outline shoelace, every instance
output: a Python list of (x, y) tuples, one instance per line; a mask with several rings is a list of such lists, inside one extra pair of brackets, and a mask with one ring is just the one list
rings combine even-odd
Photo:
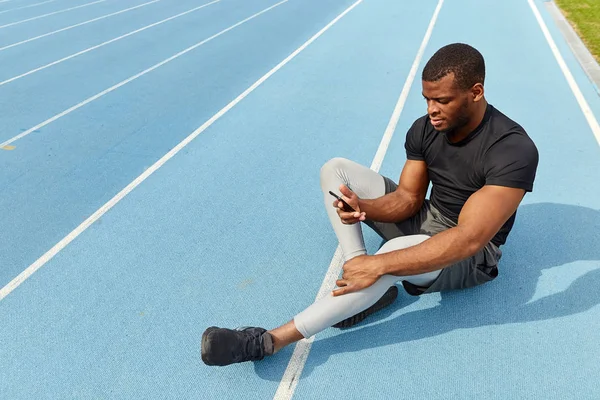
[(243, 328), (237, 328), (236, 330), (240, 331), (244, 336), (246, 338), (245, 342), (244, 355), (253, 359), (262, 359), (264, 356), (264, 346), (262, 334), (258, 329), (245, 327)]

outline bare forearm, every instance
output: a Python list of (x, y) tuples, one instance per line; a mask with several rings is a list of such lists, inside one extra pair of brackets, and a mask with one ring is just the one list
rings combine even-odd
[(407, 276), (425, 273), (438, 270), (470, 257), (477, 253), (484, 246), (480, 242), (464, 231), (460, 227), (455, 227), (438, 234), (418, 245), (401, 250), (376, 255), (380, 269), (380, 275), (386, 274), (400, 276)]
[(396, 191), (376, 199), (360, 199), (359, 204), (360, 210), (366, 213), (366, 218), (373, 221), (382, 222), (398, 222), (409, 218), (416, 214), (423, 202), (400, 191)]

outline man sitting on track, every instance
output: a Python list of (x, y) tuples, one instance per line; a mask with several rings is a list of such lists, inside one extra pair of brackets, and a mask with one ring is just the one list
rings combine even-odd
[[(472, 287), (494, 280), (498, 274), (497, 266), (502, 254), (500, 250), (513, 226), (517, 209), (526, 192), (532, 191), (538, 163), (538, 150), (522, 127), (486, 102), (484, 95), (485, 62), (476, 49), (464, 44), (452, 44), (439, 49), (427, 63), (422, 74), (422, 91), (427, 104), (427, 115), (417, 119), (407, 133), (405, 145), (407, 159), (398, 184), (366, 167), (345, 159), (335, 158), (326, 163), (321, 170), (321, 183), (328, 215), (344, 254), (343, 276), (336, 282), (338, 288), (303, 311), (286, 324), (271, 331), (255, 327), (234, 330), (211, 327), (202, 334), (201, 349), (202, 360), (208, 365), (221, 365), (262, 359), (303, 338), (308, 338), (329, 327), (350, 327), (394, 301), (398, 294), (397, 281), (411, 295)], [(366, 255), (360, 221), (377, 232), (386, 242), (375, 255)], [(338, 191), (353, 211), (344, 211), (343, 203), (330, 197), (329, 191)], [(425, 199), (430, 180), (432, 184), (431, 200)]]

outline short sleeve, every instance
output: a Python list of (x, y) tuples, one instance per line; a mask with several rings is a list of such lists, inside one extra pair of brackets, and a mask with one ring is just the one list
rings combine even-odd
[(532, 140), (526, 135), (516, 131), (505, 136), (495, 143), (487, 152), (484, 163), (486, 184), (491, 185), (503, 186), (523, 189), (528, 192), (532, 192), (539, 160), (538, 150)]
[(406, 136), (405, 145), (406, 154), (407, 160), (416, 160), (421, 161), (425, 159), (423, 149), (423, 138), (424, 132), (422, 119), (417, 119), (413, 124), (408, 131)]

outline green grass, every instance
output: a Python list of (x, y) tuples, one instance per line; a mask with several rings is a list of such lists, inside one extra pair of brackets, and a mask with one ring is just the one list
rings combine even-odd
[(592, 53), (598, 62), (600, 62), (600, 0), (554, 0), (582, 39), (591, 53)]

